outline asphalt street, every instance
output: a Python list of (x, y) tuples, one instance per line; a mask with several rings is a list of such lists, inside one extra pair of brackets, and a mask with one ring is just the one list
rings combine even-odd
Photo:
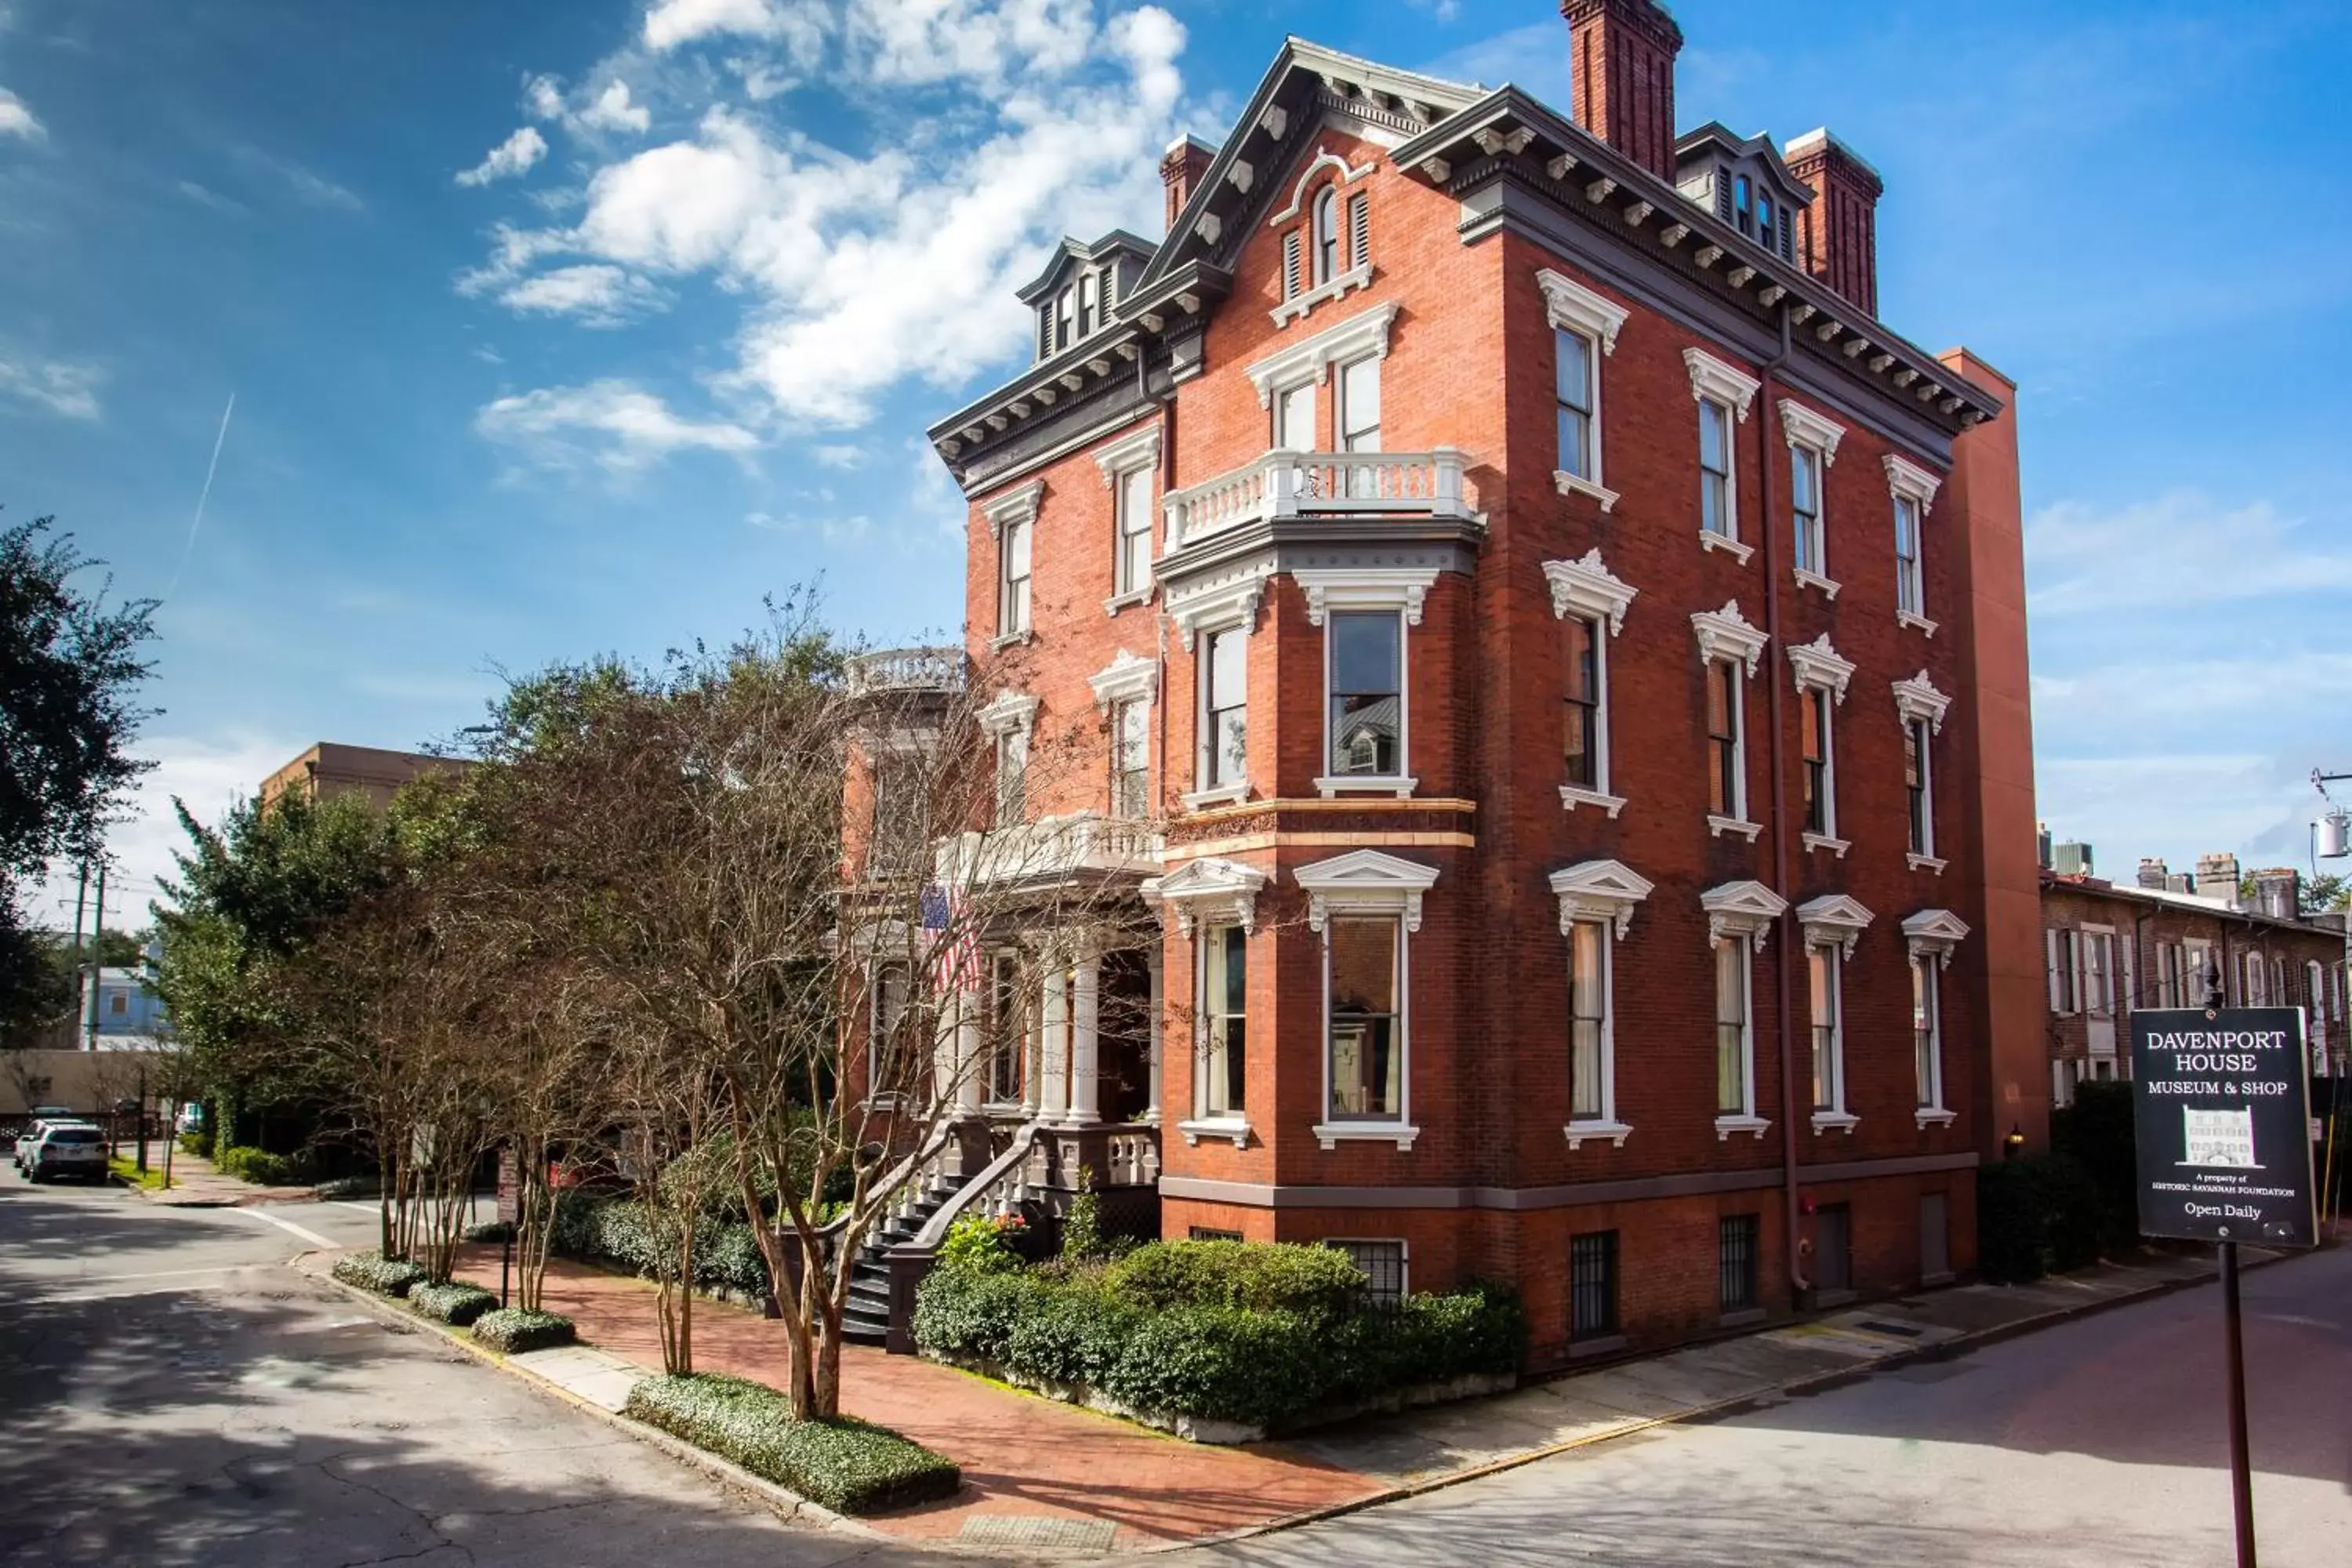
[(351, 1568), (395, 1561), (423, 1568), (545, 1564), (572, 1568), (913, 1563), (914, 1555), (785, 1524), (664, 1455), (440, 1343), (424, 1331), (389, 1323), (282, 1264), (318, 1239), (365, 1246), (375, 1235), (372, 1209), (324, 1203), (230, 1210), (163, 1210), (120, 1190), (32, 1187), (0, 1169), (0, 1563)]
[[(1295, 1531), (1181, 1555), (1185, 1562), (1270, 1567), (1308, 1563), (1653, 1564), (1688, 1568), (2214, 1568), (2232, 1561), (2220, 1291), (2210, 1284), (1710, 1425), (1663, 1429)], [(2352, 1550), (2352, 1250), (2298, 1258), (2246, 1275), (2244, 1294), (2260, 1561), (2264, 1568), (2344, 1568)]]

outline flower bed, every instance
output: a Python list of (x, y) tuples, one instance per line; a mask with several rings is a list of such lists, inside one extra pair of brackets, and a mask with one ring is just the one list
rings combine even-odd
[(952, 1496), (961, 1485), (956, 1464), (889, 1430), (853, 1420), (794, 1421), (784, 1394), (755, 1383), (719, 1374), (647, 1377), (632, 1388), (623, 1413), (703, 1448), (835, 1511), (855, 1514), (877, 1512)]
[(426, 1281), (427, 1272), (421, 1267), (406, 1259), (386, 1258), (375, 1251), (354, 1253), (337, 1260), (331, 1268), (331, 1276), (339, 1281), (392, 1298), (404, 1298), (414, 1287)]
[(556, 1314), (521, 1309), (500, 1309), (486, 1312), (472, 1322), (471, 1333), (476, 1342), (499, 1353), (511, 1355), (569, 1345), (576, 1342), (575, 1327), (571, 1319)]
[(1113, 1264), (1019, 1271), (982, 1271), (950, 1265), (936, 1269), (919, 1291), (914, 1333), (924, 1352), (1064, 1398), (1131, 1416), (1202, 1441), (1241, 1441), (1362, 1411), (1500, 1390), (1515, 1383), (1528, 1331), (1515, 1295), (1481, 1284), (1452, 1295), (1412, 1295), (1389, 1309), (1370, 1305), (1362, 1275), (1336, 1249), (1283, 1245), (1169, 1242), (1152, 1244)]

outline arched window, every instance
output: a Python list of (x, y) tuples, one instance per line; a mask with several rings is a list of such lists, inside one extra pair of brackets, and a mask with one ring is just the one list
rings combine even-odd
[(1339, 273), (1339, 239), (1338, 217), (1338, 195), (1336, 186), (1327, 186), (1317, 197), (1314, 209), (1313, 228), (1314, 282), (1318, 285), (1328, 282)]

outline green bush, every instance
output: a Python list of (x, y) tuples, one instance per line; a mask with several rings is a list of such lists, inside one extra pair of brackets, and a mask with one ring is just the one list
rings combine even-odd
[(1103, 1388), (1132, 1409), (1263, 1425), (1320, 1404), (1339, 1384), (1339, 1362), (1323, 1344), (1325, 1326), (1295, 1313), (1224, 1307), (1182, 1306), (1146, 1316), (1129, 1336)]
[(177, 1143), (182, 1152), (206, 1159), (211, 1158), (215, 1148), (214, 1135), (208, 1128), (177, 1134)]
[(413, 1288), (427, 1281), (426, 1270), (407, 1259), (386, 1258), (372, 1251), (352, 1254), (337, 1260), (331, 1269), (333, 1279), (387, 1297), (399, 1298), (406, 1296)]
[(1042, 1282), (1020, 1271), (976, 1272), (964, 1268), (937, 1268), (919, 1290), (915, 1327), (918, 1342), (993, 1361), (1006, 1361), (1013, 1327), (1047, 1289)]
[(511, 1308), (489, 1310), (474, 1320), (470, 1331), (475, 1341), (503, 1354), (515, 1354), (572, 1344), (577, 1337), (572, 1320), (553, 1313)]
[(838, 1512), (856, 1514), (878, 1512), (951, 1496), (961, 1486), (961, 1471), (953, 1462), (884, 1428), (852, 1420), (793, 1421), (785, 1396), (761, 1384), (719, 1374), (647, 1377), (630, 1391), (624, 1412)]
[(307, 1155), (278, 1155), (250, 1146), (234, 1146), (221, 1151), (215, 1164), (221, 1173), (259, 1185), (297, 1185), (309, 1181), (310, 1164)]
[(2052, 1113), (2052, 1152), (2078, 1161), (2091, 1187), (2100, 1251), (2111, 1254), (2126, 1254), (2139, 1246), (2135, 1109), (2128, 1081), (2089, 1081), (2076, 1086), (2073, 1103)]
[[(554, 1252), (566, 1257), (612, 1267), (649, 1278), (673, 1268), (676, 1244), (672, 1223), (666, 1215), (650, 1215), (639, 1202), (573, 1192), (563, 1193), (558, 1203), (551, 1242)], [(703, 1289), (724, 1288), (752, 1297), (765, 1297), (770, 1284), (756, 1237), (748, 1224), (705, 1215), (697, 1224), (693, 1283)]]
[(1980, 1167), (1978, 1195), (1978, 1268), (1984, 1279), (1995, 1283), (2023, 1283), (2053, 1272), (2081, 1268), (2097, 1261), (2110, 1224), (2098, 1185), (2082, 1162), (2068, 1154), (2053, 1152)]
[(462, 1236), (466, 1242), (478, 1244), (499, 1244), (514, 1239), (518, 1229), (512, 1221), (492, 1220), (467, 1227)]
[(1181, 1306), (1228, 1307), (1293, 1313), (1331, 1321), (1362, 1310), (1369, 1287), (1367, 1279), (1344, 1252), (1320, 1246), (1213, 1241), (1161, 1241), (1140, 1247), (1113, 1267), (1112, 1289), (1140, 1306), (1159, 1310)]
[(498, 1299), (491, 1291), (466, 1283), (425, 1284), (413, 1286), (406, 1296), (413, 1310), (457, 1327), (466, 1327), (498, 1308)]
[(1077, 1288), (1034, 1290), (1013, 1318), (1004, 1335), (1003, 1360), (1030, 1376), (1064, 1384), (1106, 1385), (1130, 1340), (1149, 1314), (1097, 1289)]
[(982, 1274), (1008, 1272), (1021, 1268), (1021, 1259), (1012, 1242), (1026, 1225), (1018, 1215), (966, 1215), (953, 1223), (942, 1243), (938, 1260), (942, 1267), (961, 1272)]

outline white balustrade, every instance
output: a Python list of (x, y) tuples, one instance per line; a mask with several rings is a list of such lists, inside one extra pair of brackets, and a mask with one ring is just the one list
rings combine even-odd
[(1053, 882), (1074, 875), (1150, 874), (1159, 868), (1164, 841), (1150, 825), (1089, 812), (1047, 817), (982, 832), (968, 833), (940, 844), (936, 858), (936, 876), (944, 885), (992, 886), (1029, 881)]
[(1246, 522), (1300, 516), (1407, 513), (1465, 519), (1474, 515), (1464, 486), (1465, 453), (1452, 447), (1420, 453), (1344, 453), (1272, 451), (1245, 466), (1165, 497), (1168, 551)]

